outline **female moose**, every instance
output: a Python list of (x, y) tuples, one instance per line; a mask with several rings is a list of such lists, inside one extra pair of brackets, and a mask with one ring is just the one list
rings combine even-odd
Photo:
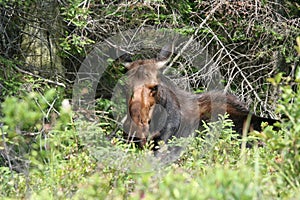
[(167, 143), (172, 137), (187, 137), (193, 134), (194, 130), (198, 129), (202, 125), (203, 121), (208, 122), (217, 120), (218, 115), (228, 113), (230, 118), (234, 123), (234, 128), (238, 133), (242, 133), (242, 131), (248, 121), (251, 130), (261, 131), (261, 122), (267, 122), (271, 125), (278, 121), (273, 119), (260, 117), (253, 114), (235, 96), (219, 91), (215, 91), (205, 92), (197, 95), (188, 93), (177, 88), (172, 84), (165, 77), (161, 75), (160, 70), (168, 61), (172, 52), (163, 48), (160, 53), (159, 58), (153, 59), (139, 60), (125, 64), (128, 70), (129, 89), (130, 93), (127, 100), (127, 117), (124, 126), (126, 136), (129, 141), (134, 141), (142, 148), (148, 140), (153, 140), (155, 145), (162, 140)]

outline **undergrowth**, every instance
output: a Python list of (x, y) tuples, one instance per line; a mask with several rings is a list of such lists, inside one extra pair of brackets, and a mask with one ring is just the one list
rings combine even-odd
[[(31, 93), (20, 98), (14, 97), (7, 97), (1, 107), (3, 115), (1, 124), (0, 193), (1, 198), (56, 199), (285, 199), (296, 198), (299, 194), (300, 144), (299, 140), (300, 120), (300, 88), (293, 88), (287, 84), (283, 84), (279, 87), (282, 92), (282, 98), (278, 105), (277, 112), (285, 116), (280, 123), (275, 124), (277, 131), (271, 126), (266, 126), (262, 133), (252, 132), (245, 138), (241, 138), (232, 129), (233, 124), (227, 115), (220, 117), (220, 121), (206, 124), (203, 131), (197, 133), (198, 137), (186, 139), (187, 145), (181, 155), (172, 162), (167, 164), (161, 162), (165, 158), (157, 156), (150, 150), (151, 144), (144, 150), (137, 149), (134, 145), (126, 143), (120, 136), (121, 132), (112, 121), (107, 121), (108, 117), (100, 116), (97, 122), (84, 120), (72, 111), (67, 101), (60, 100), (59, 103), (53, 103), (57, 96), (54, 90), (50, 90), (44, 94)], [(251, 143), (252, 148), (245, 148), (244, 142)], [(116, 131), (114, 137), (109, 133)], [(166, 150), (166, 146), (162, 146), (162, 150)], [(55, 118), (49, 117), (56, 114)], [(110, 104), (106, 102), (104, 106)]]

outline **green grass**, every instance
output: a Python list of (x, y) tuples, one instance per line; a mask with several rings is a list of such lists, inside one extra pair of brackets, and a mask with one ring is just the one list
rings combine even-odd
[[(120, 138), (107, 139), (107, 134), (116, 129), (116, 124), (102, 117), (98, 123), (85, 121), (75, 116), (73, 112), (64, 107), (55, 107), (60, 113), (51, 129), (47, 133), (38, 128), (44, 124), (36, 117), (48, 112), (55, 98), (55, 92), (51, 91), (42, 96), (35, 94), (29, 94), (23, 98), (8, 97), (1, 106), (4, 116), (1, 121), (5, 122), (1, 129), (0, 149), (2, 157), (0, 159), (0, 199), (18, 199), (22, 198), (31, 199), (296, 199), (300, 194), (299, 186), (300, 162), (300, 142), (299, 138), (300, 122), (300, 92), (292, 90), (290, 86), (282, 86), (282, 99), (278, 104), (278, 111), (286, 116), (279, 125), (279, 131), (274, 131), (272, 126), (267, 126), (263, 133), (252, 132), (247, 138), (240, 139), (236, 133), (231, 130), (232, 122), (225, 116), (220, 116), (220, 121), (208, 124), (202, 132), (198, 132), (198, 138), (187, 138), (188, 145), (179, 157), (173, 162), (166, 165), (162, 164), (164, 157), (154, 157), (152, 150), (137, 150), (133, 145), (124, 143)], [(33, 136), (22, 135), (16, 131), (22, 127), (23, 131), (39, 133)], [(252, 148), (242, 148), (245, 141), (253, 143)], [(257, 145), (258, 141), (264, 143), (263, 148)], [(174, 140), (173, 143), (180, 144), (183, 140)], [(23, 119), (27, 119), (26, 124), (22, 123)]]

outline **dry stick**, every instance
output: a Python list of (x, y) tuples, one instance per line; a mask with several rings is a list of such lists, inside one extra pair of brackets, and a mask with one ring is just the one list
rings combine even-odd
[(59, 82), (44, 78), (40, 76), (24, 70), (16, 66), (14, 66), (14, 68), (21, 72), (34, 77), (39, 78), (45, 81), (46, 82), (60, 86), (64, 87), (65, 88), (66, 88), (65, 84)]
[[(221, 0), (210, 12), (207, 16), (202, 22), (191, 37), (190, 38), (186, 44), (182, 47), (177, 55), (172, 59), (171, 63), (167, 66), (163, 72), (163, 73), (167, 71), (173, 64), (182, 54), (194, 40), (197, 35), (199, 31), (204, 25), (208, 20), (216, 11), (225, 1), (226, 0)], [(172, 52), (173, 54), (173, 50), (172, 48)]]
[(5, 152), (8, 162), (9, 168), (11, 171), (11, 172), (13, 171), (11, 161), (9, 155), (8, 148), (6, 144), (6, 140), (4, 131), (3, 127), (3, 123), (0, 122), (0, 127), (3, 143), (3, 144)]
[[(14, 173), (11, 162), (9, 154), (9, 151), (6, 143), (6, 139), (3, 127), (3, 123), (0, 122), (0, 128), (2, 137), (3, 143), (5, 153), (5, 157), (6, 156), (10, 171), (11, 171), (11, 178), (13, 181), (14, 177)], [(14, 184), (15, 188), (15, 190), (17, 186), (15, 185)]]
[[(149, 20), (144, 20), (143, 22), (138, 28), (135, 32), (130, 41), (128, 42), (123, 35), (121, 31), (120, 32), (122, 38), (129, 44), (126, 45), (130, 46), (133, 40), (136, 36), (146, 23)], [(107, 39), (106, 38), (105, 42), (112, 47), (119, 50), (123, 51), (125, 53), (132, 55), (133, 55), (135, 54), (131, 52), (126, 49), (123, 48), (118, 45), (114, 44)]]
[[(254, 89), (251, 84), (248, 80), (246, 76), (245, 76), (243, 72), (238, 66), (230, 54), (227, 49), (223, 44), (218, 38), (213, 31), (209, 28), (211, 32), (214, 36), (225, 51), (226, 55), (228, 55), (230, 59), (231, 60), (232, 60), (234, 64), (234, 68), (236, 68), (238, 70), (245, 81), (249, 86), (251, 89), (251, 90), (255, 91)], [(230, 76), (228, 82), (224, 90), (227, 91), (229, 86), (232, 81), (232, 80), (231, 78), (230, 80)], [(260, 102), (261, 100), (257, 93), (255, 92), (254, 93), (255, 96)], [(232, 68), (232, 72), (231, 75), (229, 75), (231, 76), (234, 71)]]
[(145, 21), (141, 24), (142, 25), (138, 27), (134, 33), (134, 34), (131, 39), (128, 45), (129, 47), (131, 45), (134, 39), (140, 31), (140, 29), (141, 31), (143, 27), (147, 20), (143, 20)]

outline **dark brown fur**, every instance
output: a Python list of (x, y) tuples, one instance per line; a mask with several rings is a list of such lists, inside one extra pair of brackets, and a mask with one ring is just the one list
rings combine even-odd
[(235, 96), (218, 91), (207, 92), (197, 95), (191, 94), (176, 88), (160, 75), (159, 70), (167, 61), (159, 61), (152, 59), (150, 60), (140, 60), (126, 65), (129, 70), (128, 80), (131, 93), (128, 97), (128, 112), (124, 127), (126, 135), (129, 141), (132, 140), (136, 141), (141, 147), (144, 146), (147, 140), (153, 140), (156, 144), (161, 140), (166, 142), (173, 137), (188, 137), (197, 129), (202, 125), (202, 121), (208, 122), (217, 120), (219, 114), (223, 114), (228, 113), (230, 118), (234, 123), (234, 128), (237, 132), (242, 133), (247, 118), (250, 117), (250, 129), (253, 130), (261, 131), (261, 122), (267, 122), (271, 124), (275, 123), (277, 120), (257, 116), (251, 113)]

